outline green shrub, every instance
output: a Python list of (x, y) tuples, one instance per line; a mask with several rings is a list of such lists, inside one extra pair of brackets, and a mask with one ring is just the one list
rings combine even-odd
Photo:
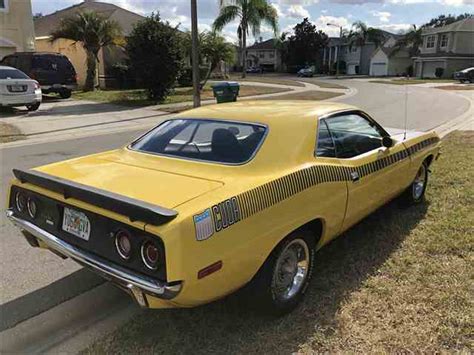
[[(185, 67), (181, 72), (177, 78), (177, 82), (180, 87), (188, 87), (193, 85), (192, 78), (192, 68), (190, 67)], [(200, 81), (204, 80), (206, 78), (209, 68), (204, 66), (200, 66)]]
[(164, 100), (169, 94), (183, 66), (183, 52), (181, 48), (179, 31), (168, 24), (161, 21), (159, 14), (154, 14), (141, 21), (136, 24), (127, 40), (126, 48), (133, 71), (147, 92), (149, 99), (159, 102)]

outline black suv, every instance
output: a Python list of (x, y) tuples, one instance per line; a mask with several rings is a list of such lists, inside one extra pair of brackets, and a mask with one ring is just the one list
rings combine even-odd
[(66, 56), (60, 53), (38, 52), (18, 52), (4, 57), (0, 64), (14, 67), (24, 72), (31, 78), (39, 82), (43, 93), (58, 93), (61, 98), (70, 98), (71, 92), (77, 88), (77, 76), (74, 67)]

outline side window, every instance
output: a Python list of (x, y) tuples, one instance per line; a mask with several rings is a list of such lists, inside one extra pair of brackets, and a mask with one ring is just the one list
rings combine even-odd
[(381, 147), (381, 142), (383, 134), (376, 125), (365, 118), (357, 114), (348, 114), (333, 117), (326, 120), (326, 122), (336, 146), (336, 154), (338, 158), (351, 158)]
[(316, 157), (328, 157), (332, 158), (336, 157), (336, 152), (334, 142), (329, 131), (325, 120), (321, 119), (319, 122), (318, 137), (317, 136)]

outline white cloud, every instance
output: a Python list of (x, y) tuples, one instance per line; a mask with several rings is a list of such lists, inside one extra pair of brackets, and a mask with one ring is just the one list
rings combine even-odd
[(279, 18), (281, 19), (285, 16), (279, 4), (271, 4), (275, 9)]
[[(341, 26), (344, 28), (350, 27), (350, 23), (346, 17), (341, 17), (327, 16), (323, 15), (316, 19), (315, 23), (317, 28), (325, 32), (328, 36), (333, 37), (339, 37), (340, 33), (340, 30), (337, 26)], [(328, 24), (337, 25), (333, 26), (328, 26)]]
[(375, 11), (371, 11), (371, 13), (374, 17), (378, 17), (381, 23), (382, 22), (389, 22), (391, 14), (392, 13), (387, 12)]
[(300, 5), (291, 5), (288, 9), (287, 13), (288, 17), (293, 18), (301, 18), (301, 19), (305, 18), (309, 18), (310, 16), (309, 12), (302, 6)]
[(411, 24), (401, 23), (397, 24), (387, 24), (376, 26), (377, 28), (393, 33), (404, 33), (409, 30), (412, 26)]

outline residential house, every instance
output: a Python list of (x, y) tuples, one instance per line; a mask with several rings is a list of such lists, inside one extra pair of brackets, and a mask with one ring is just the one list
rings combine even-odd
[[(377, 48), (376, 44), (372, 42), (367, 42), (363, 45), (350, 45), (348, 38), (330, 38), (328, 45), (323, 51), (323, 67), (328, 66), (331, 73), (335, 71), (338, 55), (340, 62), (340, 68), (343, 69), (345, 64), (345, 74), (352, 75), (358, 74), (363, 75), (369, 75), (370, 71), (370, 60)], [(396, 37), (398, 36), (383, 30), (386, 40), (392, 37)]]
[(374, 76), (395, 76), (406, 75), (409, 73), (412, 62), (410, 50), (410, 47), (403, 47), (401, 48), (397, 46), (397, 38), (392, 36), (374, 51), (370, 60), (370, 70), (369, 75)]
[(31, 0), (0, 0), (0, 59), (9, 54), (19, 51), (35, 51), (35, 37), (31, 4)]
[(264, 41), (260, 38), (254, 45), (247, 47), (247, 67), (257, 67), (261, 68), (265, 71), (282, 71), (283, 69), (281, 50), (277, 48), (274, 38)]
[(442, 77), (450, 78), (455, 71), (474, 66), (474, 17), (470, 17), (445, 26), (437, 28), (424, 29), (422, 32), (423, 43), (418, 56), (414, 58), (415, 75), (419, 77), (432, 78), (436, 76), (436, 68), (443, 68), (443, 73)]
[[(86, 54), (80, 43), (75, 44), (71, 40), (61, 39), (54, 42), (50, 42), (50, 33), (59, 26), (62, 19), (84, 11), (91, 11), (96, 12), (106, 18), (118, 22), (122, 30), (123, 35), (128, 35), (131, 31), (136, 23), (144, 19), (142, 16), (119, 7), (113, 4), (90, 0), (85, 0), (84, 2), (58, 11), (48, 15), (35, 19), (34, 23), (36, 34), (36, 47), (38, 51), (57, 52), (64, 54), (70, 59), (77, 72), (79, 85), (83, 85), (86, 77)], [(101, 50), (98, 55), (99, 59), (97, 78), (97, 82), (101, 88), (115, 87), (117, 84), (114, 74), (113, 64), (124, 62), (126, 55), (123, 48), (118, 46), (109, 46)]]

